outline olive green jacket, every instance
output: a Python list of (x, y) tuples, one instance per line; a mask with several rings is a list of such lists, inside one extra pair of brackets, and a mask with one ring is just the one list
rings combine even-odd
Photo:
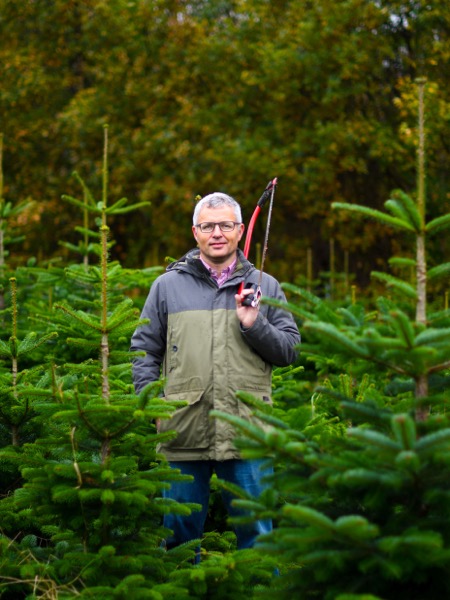
[[(177, 437), (161, 445), (160, 449), (169, 460), (223, 460), (239, 458), (239, 453), (233, 443), (235, 432), (232, 426), (222, 420), (211, 418), (209, 412), (214, 409), (251, 419), (251, 409), (235, 397), (237, 390), (246, 391), (267, 402), (271, 402), (272, 365), (287, 366), (296, 359), (296, 346), (300, 341), (300, 335), (291, 314), (283, 310), (262, 304), (256, 321), (251, 328), (243, 329), (236, 315), (235, 295), (241, 280), (256, 286), (260, 274), (239, 250), (236, 270), (220, 288), (207, 271), (199, 258), (199, 250), (193, 250), (171, 266), (153, 283), (141, 316), (150, 319), (150, 323), (139, 327), (132, 337), (131, 351), (146, 350), (145, 358), (135, 359), (133, 367), (134, 384), (137, 394), (146, 385), (162, 376), (165, 381), (165, 397), (169, 400), (181, 400), (189, 403), (176, 411), (170, 420), (161, 421), (159, 431), (176, 430)], [(286, 300), (277, 280), (264, 272), (261, 285), (263, 296)]]

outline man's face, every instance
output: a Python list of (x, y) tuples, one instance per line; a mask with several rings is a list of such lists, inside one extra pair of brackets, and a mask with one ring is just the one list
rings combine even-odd
[[(229, 232), (223, 232), (217, 224), (211, 233), (202, 233), (199, 227), (192, 226), (194, 236), (198, 244), (202, 258), (209, 264), (213, 265), (226, 267), (233, 262), (239, 242), (242, 237), (245, 228), (243, 224), (235, 225), (233, 230)], [(209, 222), (211, 223), (236, 222), (236, 217), (232, 208), (228, 206), (223, 206), (218, 208), (209, 208), (205, 207), (200, 211), (197, 224)]]

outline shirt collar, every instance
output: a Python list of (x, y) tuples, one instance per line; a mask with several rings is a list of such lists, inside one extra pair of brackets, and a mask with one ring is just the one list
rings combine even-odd
[(207, 269), (211, 276), (217, 283), (219, 287), (225, 283), (234, 271), (236, 267), (237, 261), (237, 256), (234, 260), (229, 266), (222, 270), (220, 274), (208, 264), (207, 264), (200, 255), (200, 259), (205, 267)]

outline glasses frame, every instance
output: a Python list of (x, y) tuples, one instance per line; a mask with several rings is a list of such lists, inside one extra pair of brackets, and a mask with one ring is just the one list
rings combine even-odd
[[(236, 226), (236, 225), (240, 225), (243, 223), (239, 222), (236, 222), (228, 220), (227, 221), (215, 222), (204, 222), (200, 223), (195, 226), (197, 228), (202, 232), (200, 233), (213, 233), (215, 230), (216, 226), (220, 226), (219, 227), (221, 231), (226, 233), (230, 233), (235, 230)], [(233, 228), (229, 230), (223, 230), (222, 225), (226, 223), (227, 224), (233, 223)], [(211, 225), (213, 226), (211, 230), (209, 231), (203, 231), (201, 227), (205, 225)]]

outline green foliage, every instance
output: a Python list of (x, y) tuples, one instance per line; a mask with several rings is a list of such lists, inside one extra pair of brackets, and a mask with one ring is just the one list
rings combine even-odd
[(222, 556), (218, 554), (211, 554), (200, 566), (193, 569), (181, 569), (173, 571), (170, 578), (171, 583), (185, 590), (186, 598), (208, 598), (212, 597), (221, 599), (236, 598), (241, 599), (253, 597), (254, 593), (265, 588), (273, 578), (273, 571), (277, 562), (268, 557), (264, 557), (254, 550), (241, 550), (227, 556)]
[[(11, 279), (11, 291), (2, 295), (0, 353), (0, 594), (6, 597), (163, 598), (322, 598), (326, 600), (432, 600), (448, 596), (450, 443), (448, 412), (450, 325), (449, 307), (428, 309), (425, 281), (446, 280), (445, 240), (432, 235), (448, 228), (449, 215), (439, 215), (447, 177), (435, 177), (448, 152), (440, 139), (448, 103), (445, 99), (447, 54), (442, 42), (449, 20), (436, 3), (317, 2), (260, 3), (195, 2), (176, 7), (177, 19), (165, 4), (113, 1), (75, 4), (70, 12), (64, 3), (2, 3), (1, 20), (4, 86), (0, 99), (7, 125), (9, 196), (40, 199), (35, 214), (43, 254), (54, 250), (41, 230), (54, 229), (65, 250), (82, 256), (83, 265), (32, 259), (13, 274), (3, 267), (2, 275)], [(147, 291), (160, 269), (131, 270), (112, 259), (134, 246), (132, 259), (157, 265), (160, 256), (184, 252), (187, 239), (178, 233), (190, 216), (200, 177), (206, 193), (226, 171), (229, 191), (251, 207), (253, 192), (276, 161), (283, 176), (284, 195), (273, 228), (284, 228), (272, 265), (281, 272), (297, 267), (306, 245), (318, 247), (332, 233), (344, 249), (380, 255), (376, 241), (389, 239), (399, 253), (414, 240), (417, 251), (390, 260), (404, 277), (376, 270), (372, 277), (387, 284), (388, 297), (331, 299), (334, 271), (330, 268), (323, 297), (295, 284), (283, 284), (290, 302), (262, 301), (292, 311), (302, 328), (302, 354), (296, 365), (273, 372), (273, 408), (241, 391), (237, 401), (249, 404), (262, 426), (217, 411), (210, 416), (229, 421), (241, 434), (236, 443), (246, 458), (259, 458), (275, 468), (266, 491), (257, 499), (227, 482), (214, 480), (206, 537), (165, 552), (160, 542), (169, 534), (161, 525), (164, 513), (188, 514), (199, 507), (163, 500), (162, 491), (183, 475), (171, 469), (157, 451), (158, 443), (175, 433), (157, 434), (154, 421), (169, 417), (178, 405), (161, 399), (162, 381), (149, 386), (137, 396), (133, 391), (128, 343)], [(427, 215), (423, 199), (394, 188), (411, 189), (414, 143), (410, 125), (416, 106), (414, 75), (426, 69), (430, 93), (438, 109), (430, 108)], [(236, 506), (246, 511), (233, 521), (242, 524), (271, 517), (277, 527), (251, 550), (239, 551), (216, 501), (222, 488), (234, 494)], [(19, 217), (32, 247), (36, 242), (29, 205), (5, 202), (1, 192), (0, 232), (12, 243)], [(105, 127), (100, 199), (92, 192), (100, 126), (106, 120), (119, 130), (110, 149), (119, 168), (110, 175)], [(54, 173), (67, 174), (76, 166), (75, 185), (81, 186), (82, 200), (74, 190), (64, 196), (66, 209), (53, 200)], [(367, 224), (328, 214), (329, 205), (369, 218)], [(73, 226), (69, 208), (82, 211), (82, 226)], [(64, 238), (68, 228), (82, 238), (76, 243)], [(119, 244), (110, 238), (110, 222), (117, 226)], [(193, 565), (196, 548), (201, 543), (201, 564)], [(120, 200), (108, 205), (109, 187)], [(363, 196), (364, 207), (345, 201)], [(122, 194), (138, 199), (129, 206)]]
[[(445, 419), (432, 422), (426, 427), (417, 425), (411, 414), (386, 415), (380, 422), (374, 410), (372, 420), (365, 403), (351, 404), (347, 402), (342, 418), (349, 413), (363, 418), (365, 427), (350, 427), (346, 433), (336, 427), (331, 438), (311, 435), (305, 427), (303, 436), (270, 420), (271, 430), (249, 436), (248, 426), (243, 419), (233, 418), (233, 422), (243, 435), (239, 440), (243, 455), (250, 458), (258, 453), (276, 466), (270, 488), (258, 499), (237, 499), (235, 505), (251, 511), (255, 518), (272, 516), (278, 524), (274, 531), (260, 539), (260, 552), (276, 557), (281, 573), (273, 588), (280, 598), (308, 598), (312, 594), (325, 598), (349, 597), (410, 598), (438, 598), (448, 593), (447, 570), (450, 557), (450, 516), (447, 507), (449, 473), (450, 430)], [(257, 411), (258, 416), (267, 423), (267, 415)], [(433, 578), (433, 589), (428, 588), (429, 578)], [(224, 414), (218, 417), (231, 421), (230, 417)]]
[(372, 271), (371, 276), (375, 278), (385, 282), (388, 290), (396, 290), (399, 294), (412, 300), (417, 300), (417, 292), (415, 288), (410, 284), (387, 273)]
[(355, 205), (344, 203), (333, 203), (333, 208), (347, 210), (353, 212), (360, 213), (389, 226), (400, 229), (404, 229), (410, 231), (415, 231), (414, 226), (405, 219), (405, 215), (403, 211), (400, 211), (401, 217), (399, 217), (399, 211), (396, 210), (398, 205), (391, 200), (386, 202), (386, 207), (390, 209), (396, 216), (391, 216), (383, 212), (360, 205)]
[[(176, 406), (161, 399), (162, 381), (149, 384), (138, 396), (134, 394), (131, 378), (132, 355), (127, 351), (130, 336), (140, 321), (132, 300), (123, 296), (123, 290), (132, 288), (119, 264), (108, 262), (106, 215), (106, 194), (104, 190), (100, 230), (100, 267), (86, 265), (69, 267), (65, 271), (40, 269), (23, 270), (24, 279), (42, 284), (33, 288), (35, 295), (26, 305), (29, 312), (38, 301), (42, 333), (29, 332), (22, 338), (18, 336), (19, 320), (16, 280), (12, 280), (11, 337), (0, 345), (1, 358), (12, 367), (0, 375), (2, 446), (0, 450), (0, 466), (7, 477), (2, 483), (1, 519), (5, 553), (1, 557), (2, 565), (1, 588), (15, 593), (32, 589), (44, 593), (48, 590), (62, 598), (74, 589), (84, 597), (116, 597), (126, 592), (133, 597), (155, 597), (153, 587), (167, 580), (174, 559), (159, 546), (167, 533), (162, 526), (162, 514), (173, 511), (185, 514), (198, 507), (164, 501), (161, 496), (170, 481), (185, 477), (170, 469), (156, 450), (158, 443), (172, 434), (158, 435), (154, 425), (156, 419), (169, 418)], [(58, 331), (65, 344), (53, 348), (53, 360), (25, 370), (19, 369), (22, 358), (31, 355), (54, 339)], [(77, 285), (88, 292), (80, 309), (72, 307), (68, 300), (77, 301), (77, 294), (58, 292), (63, 302), (52, 305), (40, 302), (41, 295), (52, 285), (67, 289)], [(81, 348), (86, 355), (74, 363), (71, 347)], [(154, 270), (144, 273), (139, 281), (148, 281), (156, 275)], [(192, 560), (195, 551), (188, 550), (188, 559)]]
[[(314, 278), (328, 268), (328, 240), (335, 237), (338, 253), (348, 252), (360, 285), (366, 285), (369, 273), (399, 248), (395, 232), (373, 221), (356, 222), (329, 212), (330, 204), (356, 201), (380, 213), (392, 189), (410, 190), (414, 183), (416, 150), (414, 80), (420, 75), (428, 78), (427, 138), (429, 142), (427, 187), (429, 216), (437, 218), (448, 188), (446, 130), (448, 107), (448, 12), (441, 1), (389, 2), (354, 0), (344, 2), (289, 0), (276, 4), (246, 0), (239, 3), (217, 0), (184, 3), (123, 1), (76, 3), (69, 12), (64, 1), (18, 3), (2, 0), (0, 14), (2, 81), (0, 104), (5, 141), (6, 197), (14, 204), (19, 197), (36, 200), (36, 209), (25, 220), (30, 255), (59, 256), (61, 239), (67, 250), (95, 257), (97, 238), (89, 235), (94, 226), (76, 221), (85, 206), (74, 181), (65, 195), (75, 200), (60, 202), (60, 182), (76, 171), (90, 189), (95, 179), (102, 125), (108, 121), (114, 138), (110, 150), (116, 167), (109, 180), (120, 212), (122, 197), (130, 198), (139, 211), (112, 216), (117, 242), (111, 252), (126, 266), (161, 264), (167, 255), (180, 256), (192, 241), (189, 224), (194, 197), (220, 187), (241, 200), (247, 220), (256, 200), (255, 193), (277, 164), (281, 187), (272, 231), (278, 243), (270, 255), (272, 271), (281, 279), (293, 281), (303, 275), (307, 248), (313, 250)], [(387, 215), (409, 231), (418, 227), (417, 219), (400, 207), (401, 198), (391, 198), (401, 216)], [(449, 247), (436, 239), (433, 251), (438, 263)], [(94, 193), (88, 202), (90, 217), (94, 218), (98, 200)], [(449, 224), (446, 219), (428, 225), (430, 231)], [(80, 226), (81, 240), (74, 236), (73, 222)]]

